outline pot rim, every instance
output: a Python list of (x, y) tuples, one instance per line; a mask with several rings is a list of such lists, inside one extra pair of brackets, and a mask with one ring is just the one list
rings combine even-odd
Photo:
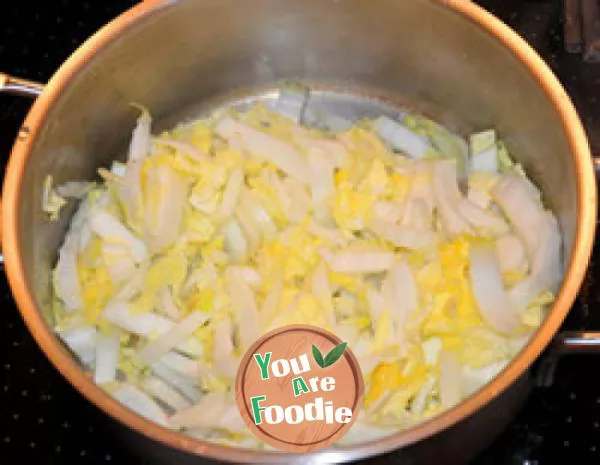
[(260, 463), (297, 463), (309, 460), (313, 463), (346, 462), (369, 457), (404, 447), (436, 434), (469, 416), (498, 396), (522, 374), (541, 353), (558, 330), (573, 303), (585, 275), (592, 250), (596, 226), (597, 193), (592, 159), (586, 135), (577, 113), (567, 93), (543, 60), (519, 35), (497, 18), (472, 2), (463, 0), (440, 0), (441, 4), (483, 29), (507, 48), (539, 83), (561, 119), (573, 156), (576, 170), (578, 211), (577, 230), (572, 256), (559, 294), (549, 315), (527, 345), (494, 380), (453, 408), (412, 428), (382, 439), (346, 447), (333, 451), (321, 451), (304, 455), (273, 452), (260, 452), (223, 446), (189, 437), (162, 427), (136, 414), (112, 398), (87, 377), (79, 365), (62, 345), (44, 319), (28, 289), (20, 253), (20, 240), (18, 233), (19, 194), (24, 170), (38, 130), (44, 125), (48, 111), (81, 69), (103, 49), (120, 37), (122, 33), (146, 18), (173, 5), (175, 0), (147, 0), (135, 6), (109, 23), (92, 36), (67, 59), (50, 80), (43, 93), (34, 103), (22, 126), (29, 128), (29, 137), (16, 140), (8, 163), (3, 192), (2, 221), (4, 257), (9, 282), (20, 312), (29, 330), (39, 346), (56, 369), (86, 398), (109, 416), (139, 433), (164, 444), (186, 452), (225, 461)]

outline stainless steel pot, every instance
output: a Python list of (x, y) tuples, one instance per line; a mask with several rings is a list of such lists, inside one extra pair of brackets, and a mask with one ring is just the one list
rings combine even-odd
[[(3, 199), (3, 250), (10, 284), (21, 312), (33, 336), (57, 369), (92, 403), (128, 428), (171, 448), (161, 448), (139, 435), (131, 436), (155, 457), (198, 464), (199, 457), (240, 462), (269, 463), (317, 463), (351, 461), (398, 449), (401, 463), (459, 463), (481, 450), (511, 419), (530, 388), (529, 368), (553, 338), (578, 293), (589, 260), (595, 232), (597, 203), (593, 164), (582, 125), (565, 91), (535, 52), (505, 25), (468, 0), (180, 0), (151, 0), (138, 5), (102, 29), (72, 55), (43, 89), (29, 82), (0, 75), (0, 90), (39, 96), (18, 133), (7, 171)], [(559, 295), (546, 321), (518, 357), (491, 383), (453, 409), (414, 428), (382, 440), (339, 450), (300, 456), (251, 452), (213, 445), (168, 431), (132, 413), (95, 386), (48, 328), (50, 271), (68, 221), (67, 215), (57, 224), (47, 222), (41, 210), (42, 181), (50, 173), (58, 181), (93, 178), (96, 169), (123, 153), (135, 117), (128, 103), (141, 102), (151, 108), (160, 129), (216, 103), (261, 91), (289, 77), (335, 91), (337, 104), (344, 104), (340, 92), (354, 92), (394, 104), (412, 104), (468, 131), (495, 126), (524, 167), (531, 173), (559, 220), (564, 236), (565, 278)], [(586, 339), (567, 335), (556, 341), (582, 344), (599, 336), (592, 334)]]

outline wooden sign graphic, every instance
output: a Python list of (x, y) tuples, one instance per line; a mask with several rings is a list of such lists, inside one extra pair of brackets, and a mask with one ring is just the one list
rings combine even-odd
[(261, 337), (247, 352), (243, 358), (236, 379), (237, 403), (242, 417), (252, 432), (263, 442), (281, 450), (291, 452), (309, 452), (332, 445), (348, 431), (357, 417), (363, 402), (364, 392), (363, 378), (358, 362), (345, 342), (323, 329), (305, 325), (293, 325), (280, 328)]

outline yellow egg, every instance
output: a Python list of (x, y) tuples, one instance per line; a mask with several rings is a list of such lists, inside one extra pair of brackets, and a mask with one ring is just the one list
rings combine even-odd
[(355, 327), (360, 331), (364, 330), (370, 327), (372, 323), (371, 317), (369, 316), (355, 316), (344, 320), (344, 324), (349, 324)]
[(81, 283), (81, 288), (84, 311), (84, 315), (87, 321), (91, 323), (96, 323), (100, 314), (116, 290), (113, 284), (107, 269), (103, 266), (95, 268), (87, 268), (79, 265), (78, 270)]
[(470, 238), (460, 237), (440, 247), (440, 262), (427, 265), (417, 275), (417, 282), (419, 287), (426, 296), (426, 301), (430, 311), (421, 328), (421, 333), (424, 338), (438, 336), (447, 350), (453, 350), (463, 354), (465, 359), (474, 359), (472, 346), (478, 342), (471, 340), (472, 344), (465, 349), (465, 345), (474, 329), (483, 327), (484, 323), (473, 296), (468, 276), (468, 250)]
[(377, 400), (389, 389), (396, 389), (401, 385), (402, 377), (401, 368), (399, 364), (380, 364), (374, 370), (371, 378), (369, 391), (365, 397), (365, 407), (368, 408), (371, 404)]
[(347, 170), (341, 168), (336, 171), (336, 172), (334, 176), (334, 182), (336, 186), (336, 187), (344, 183), (349, 181), (349, 174)]
[(317, 300), (310, 294), (303, 293), (299, 299), (295, 308), (283, 318), (282, 325), (303, 324), (307, 324), (327, 329), (329, 327), (329, 323), (326, 317), (324, 310)]
[(286, 249), (277, 241), (266, 243), (264, 243), (262, 247), (258, 250), (254, 258), (257, 267), (263, 279), (264, 286), (263, 288), (264, 292), (268, 292), (271, 289), (272, 285), (283, 277), (282, 275), (285, 265)]
[(209, 312), (213, 310), (213, 306), (216, 292), (213, 288), (207, 287), (200, 287), (187, 298), (182, 308), (182, 313), (185, 315), (189, 314), (195, 311)]
[(207, 154), (211, 151), (213, 144), (213, 136), (212, 131), (208, 127), (201, 123), (200, 123), (193, 126), (191, 138), (190, 143), (203, 153)]
[(411, 185), (409, 176), (404, 175), (399, 173), (393, 173), (391, 176), (391, 183), (392, 185), (390, 194), (390, 198), (396, 201), (401, 202), (405, 199)]
[(332, 213), (338, 227), (352, 231), (360, 230), (369, 223), (372, 216), (373, 205), (376, 199), (371, 193), (358, 190), (349, 182), (343, 182), (337, 188), (332, 200)]
[(320, 256), (318, 250), (322, 243), (321, 239), (311, 235), (305, 229), (301, 223), (291, 231), (286, 238), (263, 244), (256, 256), (256, 262), (264, 279), (268, 282), (264, 285), (266, 289), (270, 288), (271, 283), (278, 279), (282, 275), (286, 282), (300, 278), (306, 277), (314, 268), (320, 260)]
[(322, 239), (311, 235), (302, 227), (298, 227), (293, 232), (288, 242), (283, 246), (287, 248), (287, 261), (285, 267), (285, 279), (290, 279), (294, 277), (306, 276), (317, 264), (320, 259), (318, 249), (322, 244)]

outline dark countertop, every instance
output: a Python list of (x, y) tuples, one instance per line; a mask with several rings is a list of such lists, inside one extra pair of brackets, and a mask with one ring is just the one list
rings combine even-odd
[[(110, 422), (68, 385), (49, 363), (34, 343), (17, 312), (4, 276), (0, 274), (0, 465), (11, 465), (19, 463), (36, 465), (73, 464), (140, 464), (139, 459), (129, 456), (112, 430)], [(476, 465), (542, 464), (571, 463), (600, 464), (600, 389), (595, 376), (599, 359), (592, 356), (571, 356), (559, 362), (554, 386), (535, 391), (518, 417), (498, 440), (476, 461)], [(82, 41), (111, 19), (136, 2), (128, 0), (77, 1), (61, 0), (45, 2), (23, 0), (3, 5), (0, 15), (0, 70), (44, 83)], [(560, 1), (491, 0), (479, 2), (513, 26), (537, 48), (554, 70), (572, 96), (586, 126), (594, 149), (600, 149), (600, 110), (596, 100), (600, 97), (600, 65), (584, 64), (580, 57), (563, 53)], [(596, 288), (597, 265), (592, 261), (586, 282), (565, 325), (567, 329), (600, 329), (600, 289)], [(27, 100), (2, 96), (0, 100), (0, 152), (6, 157), (10, 150), (16, 131), (30, 104)], [(387, 456), (381, 463), (395, 463), (393, 456)]]

